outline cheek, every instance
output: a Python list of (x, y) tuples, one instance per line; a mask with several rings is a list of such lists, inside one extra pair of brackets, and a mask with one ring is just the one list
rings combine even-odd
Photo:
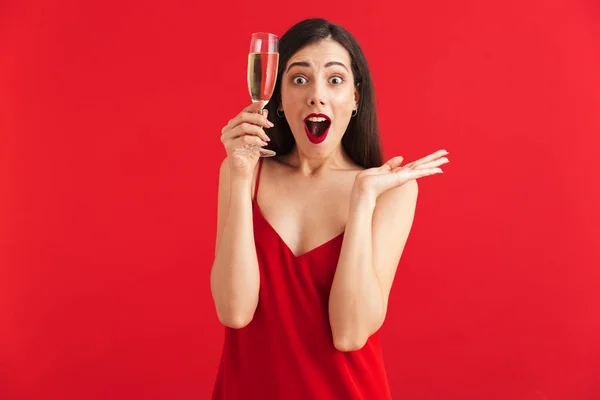
[(349, 89), (350, 90), (342, 90), (337, 93), (334, 94), (335, 102), (335, 103), (344, 108), (349, 107), (351, 110), (354, 106), (354, 91)]
[(291, 111), (297, 103), (297, 95), (294, 90), (290, 90), (289, 88), (282, 87), (281, 95), (282, 97), (281, 101), (284, 109), (287, 109)]

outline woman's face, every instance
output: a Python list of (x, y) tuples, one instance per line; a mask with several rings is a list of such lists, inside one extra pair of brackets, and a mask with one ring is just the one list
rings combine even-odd
[(302, 48), (290, 58), (283, 73), (281, 90), (282, 100), (281, 108), (294, 136), (297, 145), (305, 153), (324, 156), (332, 152), (338, 145), (347, 128), (353, 110), (357, 108), (359, 94), (355, 89), (350, 56), (346, 49), (334, 40), (326, 39)]

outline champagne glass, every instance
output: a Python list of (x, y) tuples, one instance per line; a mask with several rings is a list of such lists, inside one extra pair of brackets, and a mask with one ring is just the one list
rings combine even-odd
[[(263, 107), (269, 102), (273, 93), (277, 78), (279, 60), (278, 37), (274, 34), (263, 32), (252, 33), (248, 61), (247, 77), (249, 93), (253, 102), (264, 102)], [(270, 157), (276, 154), (274, 151), (258, 147), (253, 147), (248, 150), (258, 150), (261, 157)], [(257, 112), (262, 114), (262, 108)]]

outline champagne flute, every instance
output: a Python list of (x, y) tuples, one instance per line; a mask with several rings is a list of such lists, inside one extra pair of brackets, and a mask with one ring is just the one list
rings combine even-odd
[[(279, 40), (277, 36), (273, 34), (264, 32), (252, 33), (248, 61), (247, 77), (249, 93), (253, 102), (263, 101), (263, 107), (270, 101), (276, 82), (278, 70), (279, 59), (278, 44)], [(249, 150), (258, 150), (261, 157), (270, 157), (276, 155), (274, 151), (258, 147), (246, 148)], [(262, 114), (262, 108), (257, 112)]]

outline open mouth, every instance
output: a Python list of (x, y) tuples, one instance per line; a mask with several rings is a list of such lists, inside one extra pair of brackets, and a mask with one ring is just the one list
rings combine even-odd
[(304, 120), (305, 129), (308, 139), (313, 143), (317, 144), (323, 142), (327, 136), (331, 123), (330, 119), (327, 115), (323, 114), (309, 114)]

